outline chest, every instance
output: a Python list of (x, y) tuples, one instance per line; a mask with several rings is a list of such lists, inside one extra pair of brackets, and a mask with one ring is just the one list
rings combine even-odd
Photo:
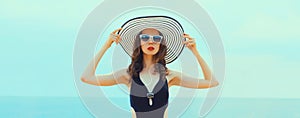
[[(140, 73), (139, 75), (140, 79), (139, 77), (140, 84), (144, 84), (145, 82), (145, 86), (146, 86), (153, 91), (154, 88), (159, 81), (159, 74), (155, 75), (151, 75), (143, 74)], [(170, 82), (172, 80), (172, 76), (169, 75), (171, 74), (167, 75), (165, 76), (167, 77), (165, 77), (167, 81), (168, 85), (168, 87), (171, 87), (172, 86)], [(132, 77), (131, 79), (129, 75), (128, 81), (129, 80), (131, 80), (127, 83), (129, 84), (126, 84), (129, 91), (130, 91), (130, 90), (132, 86), (132, 82), (134, 83), (138, 83), (136, 82), (131, 81)]]
[(144, 85), (150, 93), (151, 92), (152, 92), (155, 87), (158, 83), (160, 78), (159, 79), (159, 74), (154, 74), (140, 73), (140, 74), (139, 78)]

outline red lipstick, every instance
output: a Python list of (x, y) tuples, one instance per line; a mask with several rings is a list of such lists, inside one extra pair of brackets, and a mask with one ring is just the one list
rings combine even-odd
[(147, 48), (149, 51), (153, 51), (155, 48), (151, 46)]

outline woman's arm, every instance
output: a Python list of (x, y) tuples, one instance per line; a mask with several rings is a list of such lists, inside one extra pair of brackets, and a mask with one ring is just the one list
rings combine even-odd
[(98, 65), (98, 64), (106, 51), (110, 48), (111, 44), (114, 42), (118, 43), (121, 39), (120, 36), (116, 36), (115, 33), (120, 30), (121, 30), (121, 28), (112, 32), (111, 35), (104, 45), (100, 50), (90, 62), (84, 71), (81, 77), (81, 80), (86, 83), (93, 85), (100, 86), (109, 86), (114, 85), (119, 83), (123, 83), (126, 84), (126, 70), (124, 69), (118, 71), (113, 73), (102, 75), (96, 75), (95, 72)]
[(196, 57), (199, 64), (202, 69), (202, 71), (204, 75), (204, 79), (199, 79), (182, 74), (179, 72), (173, 71), (173, 75), (174, 77), (171, 82), (175, 85), (177, 85), (190, 88), (208, 88), (217, 86), (219, 84), (217, 80), (214, 77), (208, 66), (197, 50), (195, 42), (193, 38), (192, 38), (187, 34), (185, 34), (184, 37), (189, 39), (183, 43), (185, 43), (187, 47), (191, 50), (195, 57)]

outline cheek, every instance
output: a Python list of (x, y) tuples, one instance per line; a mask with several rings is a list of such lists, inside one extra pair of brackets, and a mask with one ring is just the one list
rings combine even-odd
[(157, 51), (155, 52), (158, 52), (160, 48), (160, 45), (156, 46), (155, 50)]
[(146, 43), (141, 42), (140, 45), (143, 50), (146, 46), (145, 45), (145, 44)]
[(157, 46), (157, 49), (160, 49), (160, 44), (157, 44), (156, 48)]
[(140, 44), (143, 45), (146, 43), (142, 41), (141, 42), (140, 40)]
[(147, 51), (147, 47), (145, 45), (141, 44), (141, 47), (143, 52)]
[(144, 48), (146, 47), (145, 43), (141, 43), (141, 47)]

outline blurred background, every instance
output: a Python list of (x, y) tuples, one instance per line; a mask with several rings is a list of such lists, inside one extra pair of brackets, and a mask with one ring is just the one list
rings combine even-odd
[[(224, 45), (226, 56), (226, 77), (220, 99), (214, 108), (207, 117), (232, 117), (236, 118), (245, 117), (291, 117), (295, 118), (300, 117), (299, 106), (300, 108), (300, 99), (299, 88), (300, 78), (298, 74), (300, 69), (300, 57), (299, 53), (300, 47), (300, 0), (266, 0), (262, 1), (256, 0), (249, 1), (230, 0), (232, 1), (218, 0), (194, 0), (207, 11), (217, 27), (221, 36)], [(69, 0), (57, 1), (15, 0), (0, 0), (0, 52), (1, 56), (0, 61), (1, 76), (0, 89), (0, 117), (93, 117), (84, 106), (80, 99), (75, 86), (74, 81), (72, 62), (72, 56), (77, 34), (81, 25), (90, 12), (102, 2), (101, 0), (81, 1), (71, 1)], [(192, 117), (194, 113), (199, 109), (191, 107), (183, 117)]]

